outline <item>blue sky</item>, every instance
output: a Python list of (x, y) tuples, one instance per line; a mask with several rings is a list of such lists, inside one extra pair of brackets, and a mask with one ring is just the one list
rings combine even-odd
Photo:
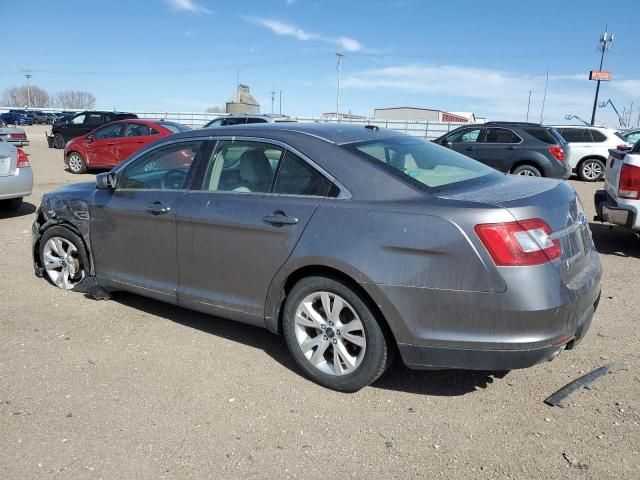
[[(208, 106), (221, 105), (234, 93), (238, 68), (241, 83), (247, 83), (267, 114), (271, 109), (270, 90), (283, 90), (283, 113), (309, 116), (335, 110), (336, 86), (336, 48), (341, 43), (345, 54), (341, 110), (372, 116), (373, 108), (406, 105), (455, 111), (472, 111), (492, 119), (525, 119), (528, 93), (532, 89), (531, 119), (540, 120), (546, 70), (550, 70), (544, 122), (563, 122), (567, 113), (589, 118), (596, 84), (587, 79), (588, 70), (598, 68), (597, 40), (607, 23), (615, 36), (613, 48), (605, 58), (605, 69), (613, 71), (613, 81), (602, 84), (600, 99), (611, 99), (621, 111), (635, 101), (634, 124), (640, 112), (640, 35), (637, 20), (640, 10), (637, 0), (620, 0), (613, 5), (597, 1), (465, 1), (450, 2), (419, 0), (362, 1), (316, 0), (247, 0), (240, 2), (213, 0), (132, 0), (88, 1), (0, 0), (0, 22), (4, 42), (9, 41), (11, 56), (4, 59), (0, 75), (0, 90), (24, 83), (21, 70), (28, 66), (33, 70), (33, 83), (53, 92), (65, 89), (84, 89), (95, 93), (98, 108), (157, 111), (204, 111)], [(598, 110), (598, 120), (615, 123), (609, 107)]]

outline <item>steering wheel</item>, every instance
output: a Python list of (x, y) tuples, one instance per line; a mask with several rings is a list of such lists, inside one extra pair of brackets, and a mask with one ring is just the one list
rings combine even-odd
[(174, 190), (181, 189), (184, 184), (187, 174), (185, 171), (177, 169), (173, 169), (167, 171), (162, 178), (162, 189), (169, 189)]

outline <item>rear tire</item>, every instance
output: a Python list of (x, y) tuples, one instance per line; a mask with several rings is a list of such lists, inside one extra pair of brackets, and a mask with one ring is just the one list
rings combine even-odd
[(383, 330), (371, 310), (357, 292), (343, 282), (325, 277), (306, 277), (294, 285), (285, 302), (283, 314), (283, 327), (285, 340), (289, 350), (298, 366), (309, 379), (325, 387), (342, 392), (355, 392), (377, 380), (391, 363), (392, 341), (387, 339)]
[(605, 165), (603, 161), (599, 159), (594, 158), (590, 158), (585, 160), (581, 162), (578, 168), (578, 174), (579, 178), (583, 181), (590, 182), (595, 182), (600, 180), (604, 177)]
[(83, 157), (77, 152), (71, 152), (67, 157), (67, 164), (70, 172), (76, 174), (81, 174), (87, 172), (87, 168), (86, 163)]
[(65, 140), (62, 134), (58, 133), (54, 133), (53, 143), (53, 147), (57, 149), (63, 149), (65, 145)]
[(23, 199), (24, 198), (20, 197), (19, 198), (9, 199), (0, 201), (0, 209), (4, 211), (15, 211), (19, 210), (23, 203)]
[(512, 175), (529, 176), (541, 177), (542, 175), (541, 171), (536, 167), (532, 165), (528, 164), (518, 165), (512, 172), (511, 171)]

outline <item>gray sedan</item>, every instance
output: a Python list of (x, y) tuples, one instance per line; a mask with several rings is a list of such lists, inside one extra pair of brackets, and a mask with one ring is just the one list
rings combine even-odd
[(33, 186), (33, 178), (29, 160), (25, 152), (21, 149), (9, 144), (0, 138), (0, 209), (5, 210), (18, 210), (22, 204), (23, 197), (31, 195)]
[(564, 181), (506, 175), (446, 148), (377, 127), (321, 124), (268, 124), (198, 130), (174, 135), (146, 147), (92, 183), (69, 185), (45, 195), (33, 225), (33, 251), (36, 273), (59, 287), (103, 296), (120, 289), (282, 333), (294, 360), (305, 375), (326, 387), (353, 392), (378, 379), (398, 352), (406, 365), (413, 368), (509, 369), (526, 367), (552, 358), (566, 348), (573, 348), (586, 333), (600, 297), (601, 265), (576, 191)]

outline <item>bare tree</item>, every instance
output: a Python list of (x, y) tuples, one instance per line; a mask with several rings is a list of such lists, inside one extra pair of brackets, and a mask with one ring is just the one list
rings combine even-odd
[(207, 107), (206, 113), (225, 113), (225, 109), (219, 106), (213, 106), (208, 108)]
[(34, 85), (29, 87), (25, 85), (20, 87), (12, 87), (5, 89), (3, 93), (2, 104), (6, 106), (15, 107), (26, 107), (26, 106), (42, 108), (48, 106), (50, 102), (50, 97), (46, 90)]
[(67, 90), (65, 91), (59, 92), (55, 95), (54, 100), (55, 105), (59, 108), (72, 109), (91, 109), (95, 106), (96, 98), (92, 93), (86, 91), (76, 90)]

